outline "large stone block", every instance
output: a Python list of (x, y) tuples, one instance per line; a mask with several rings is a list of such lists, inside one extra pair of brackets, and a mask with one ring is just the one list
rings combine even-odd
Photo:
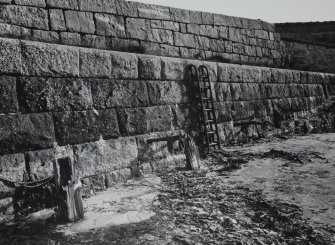
[(111, 54), (112, 60), (111, 58), (112, 72), (112, 78), (119, 78), (124, 79), (128, 78), (129, 79), (137, 79), (138, 77), (138, 59), (137, 55), (128, 53), (124, 53), (112, 52)]
[(69, 10), (70, 11), (65, 11), (66, 26), (69, 30), (73, 32), (77, 32), (93, 34), (95, 33), (95, 26), (92, 13), (86, 12), (73, 11)]
[(235, 27), (236, 25), (234, 19), (235, 18), (231, 16), (227, 16), (219, 14), (214, 14), (214, 24), (220, 26), (228, 26)]
[(220, 36), (219, 35), (218, 28), (216, 26), (206, 25), (201, 25), (199, 30), (200, 35), (205, 36), (216, 39)]
[(259, 67), (246, 66), (242, 66), (243, 72), (243, 82), (248, 83), (259, 83), (263, 80), (261, 78), (262, 74), (261, 71)]
[(175, 45), (178, 46), (189, 47), (194, 48), (196, 47), (195, 36), (192, 34), (188, 34), (176, 32), (174, 34)]
[(175, 80), (180, 81), (185, 79), (185, 69), (187, 65), (186, 61), (180, 59), (168, 58), (162, 58), (162, 79), (167, 80)]
[(64, 158), (68, 157), (73, 160), (73, 151), (72, 146), (69, 145), (61, 147), (57, 146), (51, 149), (42, 150), (38, 151), (31, 151), (26, 153), (25, 156), (26, 162), (26, 166), (28, 166), (28, 173), (29, 177), (33, 180), (39, 180), (50, 176), (54, 173), (53, 163), (58, 159)]
[(79, 46), (81, 43), (81, 38), (80, 34), (76, 33), (66, 32), (61, 32), (60, 35), (60, 41), (62, 44), (69, 45)]
[(36, 112), (53, 111), (53, 112), (60, 111), (83, 110), (90, 109), (92, 106), (92, 96), (89, 81), (82, 79), (68, 79), (32, 77), (21, 77), (18, 82), (19, 96), (19, 100), (20, 110), (26, 113)]
[(138, 65), (139, 78), (142, 79), (146, 79), (157, 80), (161, 79), (161, 59), (157, 57), (151, 56), (139, 56)]
[(116, 0), (79, 0), (78, 3), (79, 3), (79, 7), (81, 11), (100, 12), (116, 14)]
[(97, 110), (87, 111), (65, 112), (54, 113), (55, 128), (56, 136), (57, 141), (59, 145), (77, 144), (99, 140), (101, 138), (107, 139), (116, 138), (119, 136), (119, 131), (117, 121), (116, 112), (113, 108), (108, 110), (103, 110), (95, 111)]
[(138, 17), (137, 5), (132, 2), (130, 2), (122, 0), (116, 0), (116, 10), (118, 15), (128, 16), (133, 17)]
[(232, 121), (232, 111), (231, 109), (233, 102), (218, 102), (220, 103), (216, 103), (217, 117), (217, 121), (220, 125), (220, 123)]
[(112, 40), (110, 38), (102, 36), (88, 34), (83, 36), (82, 35), (81, 44), (82, 46), (94, 48), (101, 49), (110, 49)]
[(75, 160), (74, 164), (76, 172), (82, 177), (91, 176), (103, 173), (108, 173), (117, 170), (121, 169), (128, 168), (137, 163), (138, 150), (135, 138), (131, 137), (127, 138), (122, 138), (115, 140), (111, 140), (105, 141), (101, 140), (93, 143), (89, 143), (80, 145), (76, 145), (73, 147)]
[(152, 132), (156, 132), (167, 131), (171, 130), (172, 124), (172, 118), (171, 111), (169, 106), (158, 106), (160, 107), (137, 108), (121, 109), (118, 111), (118, 115), (120, 130), (122, 135), (125, 136), (137, 135), (144, 134)]
[(59, 42), (59, 34), (57, 32), (53, 31), (36, 30), (32, 30), (32, 36), (33, 40), (44, 42), (57, 43)]
[(98, 35), (107, 36), (125, 37), (125, 23), (124, 18), (123, 16), (119, 16), (107, 14), (95, 14), (94, 17), (95, 17), (96, 25), (96, 32)]
[(243, 100), (256, 100), (261, 99), (261, 93), (260, 89), (259, 84), (255, 83), (243, 83), (242, 82), (241, 87), (243, 95)]
[(161, 21), (161, 26), (160, 28), (173, 31), (178, 31), (180, 30), (180, 26), (179, 23), (172, 21)]
[(70, 9), (79, 10), (79, 7), (78, 0), (46, 0), (46, 2), (47, 6), (51, 8), (55, 8)]
[[(20, 182), (24, 180), (24, 174), (26, 170), (25, 165), (25, 159), (23, 154), (15, 154), (11, 155), (8, 155), (0, 156), (0, 176), (14, 182)], [(0, 199), (8, 197), (13, 195), (15, 190), (13, 187), (3, 182), (0, 182)]]
[(51, 29), (57, 31), (64, 31), (68, 28), (66, 28), (65, 18), (63, 12), (63, 10), (59, 9), (50, 9), (49, 11), (50, 17)]
[(243, 71), (242, 66), (238, 65), (228, 64), (218, 64), (218, 80), (221, 82), (242, 82), (243, 80)]
[(174, 21), (188, 23), (190, 23), (190, 12), (189, 10), (173, 8), (170, 8), (170, 10), (173, 22)]
[(152, 5), (140, 3), (137, 3), (138, 10), (139, 16), (140, 17), (151, 19), (156, 19), (171, 20), (171, 17), (169, 8), (167, 7)]
[(82, 48), (81, 50), (80, 48), (80, 76), (85, 77), (89, 77), (110, 78), (111, 76), (111, 53), (109, 52), (91, 49), (86, 49)]
[[(188, 131), (189, 129), (193, 129), (197, 126), (196, 124), (198, 120), (198, 113), (197, 106), (193, 104), (180, 104), (176, 105), (171, 105), (171, 109), (173, 117), (173, 125), (174, 129), (182, 129)], [(194, 126), (193, 128), (191, 127)]]
[(243, 93), (242, 88), (240, 83), (231, 83), (230, 86), (230, 92), (232, 99), (233, 100), (235, 101), (244, 100), (243, 95)]
[(52, 117), (50, 114), (45, 113), (41, 114), (37, 114), (23, 115), (19, 114), (11, 115), (4, 115), (0, 116), (0, 154), (5, 154), (25, 151), (30, 150), (44, 149), (52, 147), (52, 146), (55, 141), (55, 136)]
[(146, 85), (144, 81), (135, 81), (113, 80), (92, 80), (92, 90), (94, 105), (95, 108), (103, 109), (107, 108), (122, 107), (141, 107), (149, 105), (149, 100)]
[(214, 87), (215, 88), (214, 91), (216, 95), (217, 101), (221, 102), (228, 101), (232, 100), (232, 97), (230, 91), (230, 84), (226, 83), (216, 83)]
[(185, 102), (188, 102), (188, 99), (186, 95), (186, 87), (182, 84), (180, 82), (168, 81), (160, 81), (156, 82), (154, 81), (152, 82), (147, 82), (148, 92), (150, 103), (152, 105), (158, 105), (177, 104)]
[(10, 24), (0, 23), (0, 34), (2, 37), (6, 37), (23, 38), (29, 38), (31, 35), (31, 30), (27, 28)]
[(29, 42), (27, 41), (22, 41), (22, 64), (23, 62), (22, 73), (25, 75), (34, 76), (38, 76), (75, 77), (79, 75), (79, 52), (78, 48), (50, 44)]
[(174, 43), (173, 36), (173, 32), (169, 30), (159, 29), (152, 29), (151, 32), (152, 32), (148, 40), (153, 42), (167, 44), (173, 45)]
[(151, 33), (150, 28), (150, 21), (145, 19), (131, 18), (127, 18), (126, 21), (126, 33), (128, 37), (143, 40), (148, 40)]
[(13, 5), (1, 5), (0, 8), (0, 21), (5, 23), (14, 24), (26, 27), (33, 28), (48, 30), (49, 26), (48, 25), (48, 14), (47, 10), (40, 8), (23, 6)]
[(38, 7), (42, 7), (42, 8), (46, 7), (46, 3), (45, 0), (14, 0), (14, 3), (20, 5), (34, 6)]
[(11, 73), (16, 74), (21, 72), (22, 63), (21, 59), (21, 55), (20, 42), (17, 40), (10, 39), (0, 38), (0, 73)]
[(0, 114), (4, 114), (13, 113), (17, 112), (18, 108), (17, 96), (16, 87), (16, 78), (14, 77), (4, 76), (0, 76)]

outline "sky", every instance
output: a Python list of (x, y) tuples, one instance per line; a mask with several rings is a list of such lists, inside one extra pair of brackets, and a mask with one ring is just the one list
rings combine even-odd
[(265, 21), (273, 23), (290, 22), (328, 21), (335, 20), (335, 0), (134, 0), (137, 2), (141, 2), (187, 9), (221, 14), (256, 19), (261, 19)]

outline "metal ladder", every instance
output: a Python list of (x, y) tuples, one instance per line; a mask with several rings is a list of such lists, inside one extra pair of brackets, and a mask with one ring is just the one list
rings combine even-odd
[(195, 96), (197, 101), (200, 105), (202, 112), (200, 115), (200, 127), (202, 139), (202, 143), (205, 145), (207, 153), (212, 149), (221, 149), (218, 131), (217, 121), (215, 112), (215, 108), (211, 86), (208, 68), (203, 65), (199, 67), (199, 73), (194, 65), (190, 65), (190, 78), (192, 79), (195, 89)]

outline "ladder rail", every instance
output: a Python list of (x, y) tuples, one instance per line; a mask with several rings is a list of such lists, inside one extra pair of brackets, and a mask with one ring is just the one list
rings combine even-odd
[[(208, 68), (205, 66), (203, 65), (199, 67), (199, 77), (206, 81), (202, 82), (204, 83), (208, 83), (209, 91), (209, 95), (211, 107), (213, 115), (212, 114), (215, 127), (215, 133), (217, 140), (215, 143), (217, 143), (218, 148), (221, 149), (220, 139), (219, 137), (217, 120), (216, 113), (215, 114), (216, 110), (215, 105), (213, 99), (213, 92), (212, 92), (210, 80)], [(206, 136), (208, 139), (208, 147), (209, 149), (211, 145), (213, 145), (210, 139), (209, 140), (209, 135), (207, 128), (207, 126), (205, 126), (206, 128)], [(213, 131), (211, 126), (211, 130), (209, 130), (209, 131)], [(205, 95), (208, 96), (208, 94)]]

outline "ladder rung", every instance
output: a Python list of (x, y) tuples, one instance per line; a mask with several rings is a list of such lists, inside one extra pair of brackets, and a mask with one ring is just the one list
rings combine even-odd
[(208, 108), (210, 109), (204, 109), (204, 111), (214, 111), (213, 108)]
[(204, 89), (211, 89), (211, 87), (209, 86), (202, 86), (199, 88)]
[(211, 100), (213, 98), (207, 97), (202, 97), (203, 100)]
[(212, 135), (216, 134), (216, 131), (211, 131), (207, 132), (208, 135)]
[(209, 146), (215, 146), (219, 144), (216, 142), (212, 142), (214, 143), (210, 143)]
[(214, 123), (214, 120), (205, 120), (205, 123)]

